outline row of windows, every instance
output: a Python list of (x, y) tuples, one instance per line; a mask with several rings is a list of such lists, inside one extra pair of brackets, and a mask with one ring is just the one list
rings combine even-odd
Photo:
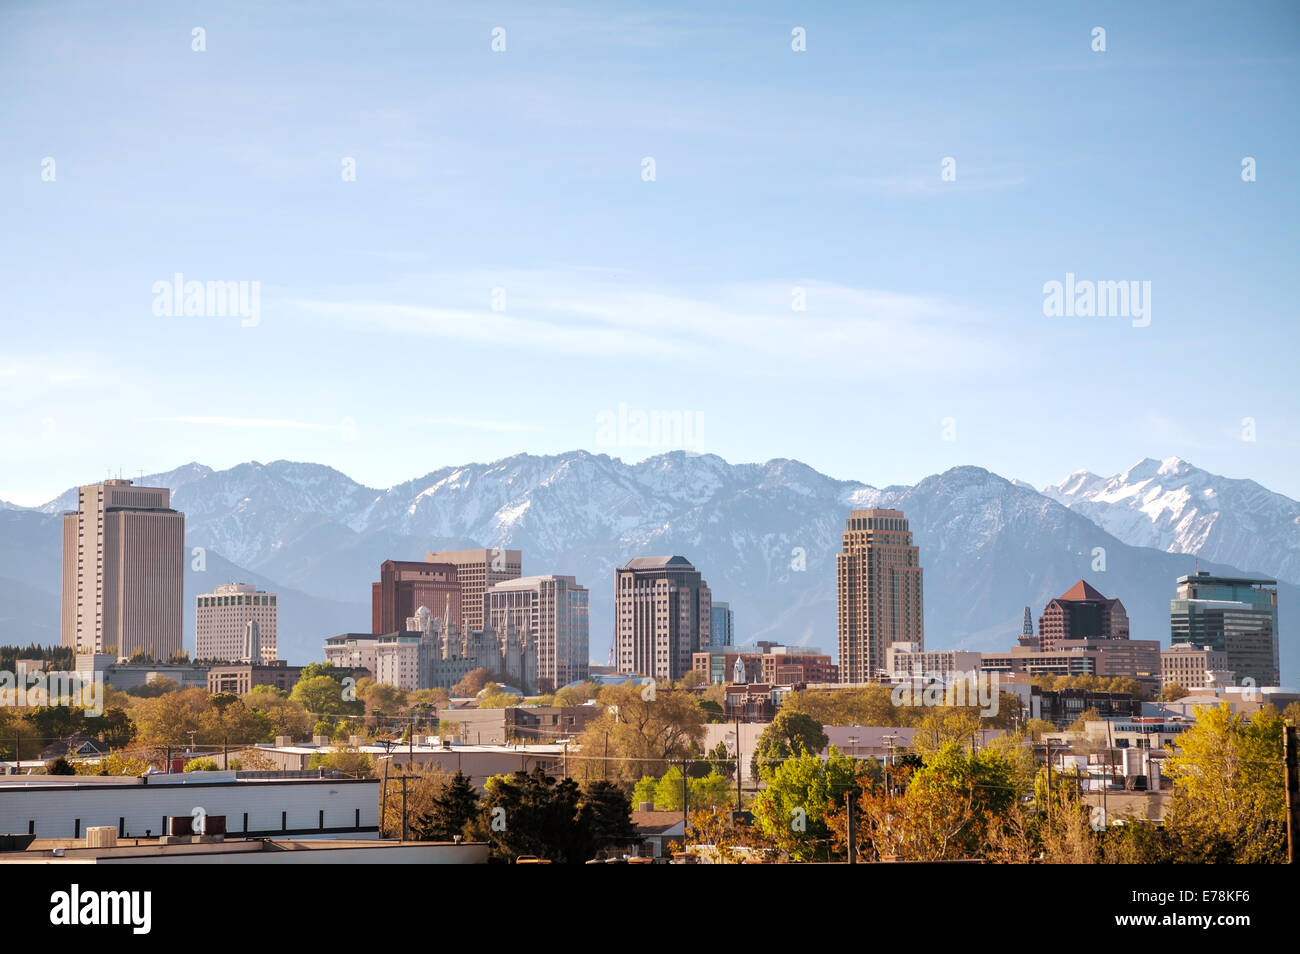
[(267, 594), (256, 594), (252, 595), (205, 597), (197, 597), (197, 607), (254, 606), (276, 606), (276, 596)]

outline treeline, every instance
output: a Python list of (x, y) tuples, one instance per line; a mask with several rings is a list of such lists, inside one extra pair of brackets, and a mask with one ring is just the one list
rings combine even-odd
[[(539, 766), (530, 771), (488, 777), (481, 795), (462, 772), (449, 775), (435, 767), (408, 777), (406, 800), (406, 835), (413, 840), (452, 841), (458, 838), (489, 843), (492, 861), (513, 862), (521, 856), (533, 856), (559, 863), (582, 863), (604, 853), (615, 857), (634, 852), (641, 840), (631, 820), (631, 806), (626, 789), (612, 782), (595, 779), (582, 783), (550, 776)], [(381, 812), (383, 836), (396, 837), (402, 832), (403, 820), (398, 780), (387, 780), (386, 803)]]
[(1164, 762), (1174, 787), (1162, 826), (1140, 818), (1121, 818), (1122, 824), (1095, 825), (1097, 808), (1085, 800), (1083, 778), (1039, 768), (1019, 734), (1003, 735), (981, 750), (960, 740), (965, 729), (917, 739), (915, 751), (886, 768), (873, 759), (852, 759), (833, 749), (827, 762), (806, 750), (760, 770), (766, 786), (753, 800), (753, 824), (737, 824), (729, 814), (703, 811), (692, 815), (694, 842), (707, 844), (722, 862), (755, 856), (768, 859), (821, 860), (848, 858), (848, 804), (855, 813), (854, 845), (861, 860), (934, 861), (976, 859), (1000, 863), (1280, 863), (1286, 861), (1285, 796), (1282, 750), (1283, 716), (1268, 706), (1249, 719), (1231, 714), (1226, 705), (1203, 711), (1196, 725), (1182, 736), (1180, 752)]
[(10, 645), (0, 646), (0, 670), (16, 673), (18, 659), (39, 659), (45, 662), (46, 668), (62, 671), (70, 671), (75, 668), (75, 651), (69, 647), (40, 645), (33, 643), (25, 647)]

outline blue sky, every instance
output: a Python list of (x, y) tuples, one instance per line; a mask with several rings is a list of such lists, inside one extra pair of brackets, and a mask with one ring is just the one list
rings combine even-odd
[[(6, 307), (0, 350), (0, 499), (31, 505), (112, 471), (156, 473), (193, 459), (215, 466), (282, 458), (324, 462), (379, 487), (449, 464), (581, 447), (634, 460), (662, 450), (600, 435), (601, 412), (686, 412), (694, 423), (691, 447), (740, 462), (792, 456), (833, 475), (886, 486), (971, 463), (1042, 486), (1082, 467), (1109, 475), (1144, 457), (1172, 456), (1300, 498), (1296, 323), (1298, 10), (1295, 4), (708, 4), (488, 4), (8, 3), (0, 8), (0, 228)], [(1151, 324), (1138, 328), (1126, 317), (1045, 317), (1043, 285), (1070, 272), (1082, 280), (1151, 282)], [(181, 272), (187, 280), (260, 283), (257, 325), (233, 316), (155, 316), (153, 285)], [(1241, 181), (1246, 156), (1256, 159), (1257, 182)], [(806, 51), (791, 50), (793, 28), (806, 30)], [(1091, 49), (1096, 26), (1106, 29), (1106, 52)], [(505, 28), (505, 51), (491, 50), (493, 28)], [(945, 157), (955, 159), (956, 180), (940, 177)]]

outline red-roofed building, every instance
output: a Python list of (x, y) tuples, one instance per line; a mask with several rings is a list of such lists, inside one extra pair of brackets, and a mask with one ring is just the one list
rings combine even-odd
[(1060, 641), (1074, 639), (1129, 639), (1129, 623), (1126, 611), (1120, 600), (1107, 598), (1084, 580), (1080, 580), (1065, 593), (1049, 602), (1039, 620), (1039, 639), (1042, 652), (1054, 652)]

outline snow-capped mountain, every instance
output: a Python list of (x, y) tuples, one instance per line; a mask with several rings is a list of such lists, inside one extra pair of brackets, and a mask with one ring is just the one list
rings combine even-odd
[(1083, 515), (1126, 543), (1192, 555), (1300, 583), (1300, 502), (1270, 491), (1250, 480), (1224, 478), (1207, 472), (1175, 456), (1161, 461), (1147, 459), (1108, 479), (1080, 470), (1042, 493)]
[[(914, 485), (882, 488), (828, 477), (797, 461), (779, 459), (760, 464), (730, 464), (718, 457), (673, 452), (632, 464), (604, 455), (575, 451), (552, 456), (518, 455), (494, 462), (446, 467), (387, 489), (368, 488), (325, 466), (283, 461), (242, 464), (222, 472), (194, 463), (138, 481), (173, 488), (172, 505), (185, 512), (187, 545), (207, 550), (208, 571), (187, 573), (186, 598), (233, 579), (279, 589), (281, 653), (296, 663), (320, 657), (324, 636), (369, 629), (369, 589), (384, 559), (421, 559), (427, 550), (471, 546), (506, 546), (523, 550), (523, 573), (570, 573), (591, 591), (591, 656), (603, 662), (612, 632), (612, 570), (637, 555), (682, 554), (701, 570), (716, 599), (728, 601), (735, 612), (738, 642), (772, 639), (835, 651), (835, 563), (845, 519), (853, 508), (896, 507), (907, 513), (925, 572), (926, 641), (932, 648), (998, 649), (1014, 643), (1026, 604), (1034, 614), (1081, 577), (1126, 604), (1134, 638), (1168, 639), (1168, 607), (1177, 576), (1192, 571), (1190, 556), (1128, 544), (1077, 508), (977, 467), (957, 467)], [(0, 512), (0, 641), (11, 642), (57, 633), (60, 539), (57, 513), (76, 504), (74, 490), (38, 510)], [(1296, 662), (1283, 609), (1284, 672)], [(1297, 589), (1287, 584), (1280, 597), (1283, 607), (1296, 606)], [(1203, 569), (1239, 573), (1235, 567), (1202, 560)], [(187, 641), (192, 645), (192, 612), (187, 612)]]

